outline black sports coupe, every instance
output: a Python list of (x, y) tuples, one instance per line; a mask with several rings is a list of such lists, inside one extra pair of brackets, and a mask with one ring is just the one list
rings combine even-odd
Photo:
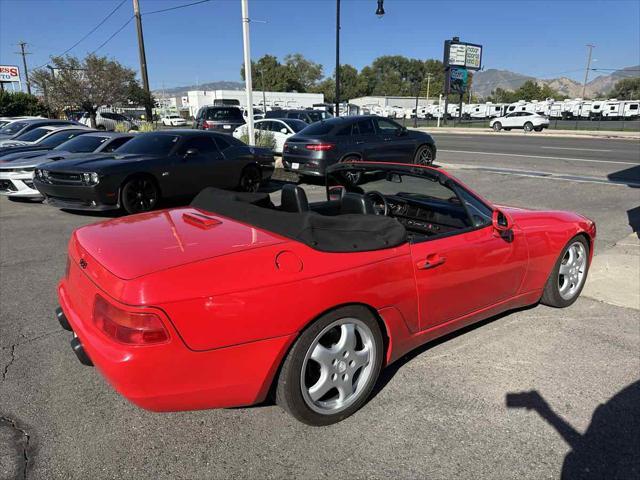
[(111, 154), (90, 154), (77, 158), (49, 163), (35, 170), (34, 185), (44, 195), (46, 203), (61, 208), (75, 210), (107, 210), (123, 208), (127, 213), (137, 213), (154, 209), (160, 200), (170, 198), (192, 197), (207, 186), (246, 191), (256, 191), (261, 183), (270, 178), (274, 170), (273, 152), (269, 149), (249, 146), (231, 136), (196, 130), (164, 130), (166, 131), (140, 134)]

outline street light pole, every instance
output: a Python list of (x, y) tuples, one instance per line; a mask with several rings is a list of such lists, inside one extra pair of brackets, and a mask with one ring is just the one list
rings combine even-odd
[(147, 97), (145, 100), (145, 120), (148, 122), (153, 120), (152, 116), (151, 99), (147, 67), (145, 48), (144, 43), (141, 17), (139, 4), (139, 0), (133, 0), (133, 4), (134, 14), (136, 21), (138, 39), (139, 53), (141, 69), (141, 75), (143, 84), (143, 88)]
[(26, 42), (22, 41), (17, 44), (20, 46), (21, 50), (20, 54), (21, 54), (23, 62), (24, 72), (27, 90), (27, 94), (31, 94), (31, 83), (29, 79), (27, 66), (26, 57), (29, 53), (25, 51)]
[(340, 0), (336, 0), (336, 56), (335, 79), (335, 109), (334, 116), (339, 117), (340, 113), (339, 109), (340, 95), (340, 62), (339, 58), (340, 48)]
[(260, 68), (261, 84), (262, 88), (263, 100), (263, 112), (266, 116), (266, 98), (264, 81), (263, 70), (264, 69)]
[(592, 55), (592, 49), (596, 46), (592, 44), (587, 44), (588, 49), (588, 56), (587, 63), (585, 71), (585, 76), (583, 84), (582, 93), (582, 99), (584, 100), (585, 96), (586, 86), (588, 79), (589, 72)]
[(252, 88), (252, 68), (250, 56), (249, 14), (248, 9), (248, 0), (241, 0), (242, 13), (243, 33), (244, 60), (245, 68), (245, 81), (247, 108), (248, 117), (247, 121), (249, 144), (255, 144), (253, 111)]

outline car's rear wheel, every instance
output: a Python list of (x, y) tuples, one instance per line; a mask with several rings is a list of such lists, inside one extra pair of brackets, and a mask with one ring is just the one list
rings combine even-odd
[(348, 306), (337, 309), (322, 316), (307, 328), (293, 345), (281, 368), (276, 390), (276, 401), (286, 411), (299, 420), (309, 425), (320, 426), (336, 423), (353, 414), (366, 402), (377, 380), (381, 368), (384, 349), (382, 336), (377, 321), (367, 309), (361, 306)]
[(160, 198), (160, 192), (154, 181), (150, 177), (141, 176), (135, 177), (127, 181), (123, 186), (121, 190), (121, 202), (122, 206), (127, 213), (132, 214), (149, 211), (155, 208)]
[(537, 132), (541, 132), (543, 129), (543, 127), (539, 126), (541, 127), (536, 127), (533, 129)]
[(253, 166), (247, 166), (243, 171), (239, 183), (238, 190), (245, 192), (257, 192), (259, 188), (262, 179), (260, 171), (257, 167)]
[(582, 235), (572, 238), (562, 251), (548, 279), (540, 302), (549, 306), (560, 308), (567, 307), (574, 303), (579, 296), (585, 284), (589, 266), (589, 246), (587, 240)]
[(502, 128), (502, 126), (501, 122), (495, 122), (492, 127), (495, 132), (500, 131)]
[(418, 148), (414, 157), (414, 164), (424, 166), (432, 166), (434, 159), (433, 149), (428, 145), (423, 145)]
[(534, 126), (533, 125), (531, 122), (526, 122), (523, 127), (525, 132), (529, 132), (533, 131)]

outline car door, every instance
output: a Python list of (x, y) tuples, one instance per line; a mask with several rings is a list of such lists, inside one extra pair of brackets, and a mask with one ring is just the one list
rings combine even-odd
[(210, 135), (202, 135), (188, 138), (180, 145), (174, 157), (172, 177), (173, 189), (179, 195), (194, 195), (207, 186), (216, 186), (217, 162), (221, 161), (223, 157)]
[(409, 162), (413, 160), (413, 155), (415, 148), (415, 143), (406, 132), (401, 125), (389, 119), (377, 118), (373, 120), (376, 126), (377, 134), (381, 141), (379, 148), (380, 161), (395, 162)]
[(500, 303), (516, 295), (523, 281), (528, 261), (528, 250), (525, 238), (516, 225), (508, 234), (498, 234), (491, 223), (492, 209), (460, 186), (450, 187), (436, 183), (438, 192), (432, 186), (429, 196), (456, 199), (463, 205), (468, 216), (468, 227), (455, 232), (431, 237), (411, 244), (411, 252), (417, 288), (420, 316), (420, 330), (426, 330)]
[[(273, 120), (269, 122), (269, 131), (273, 134), (275, 141), (275, 147), (274, 151), (278, 153), (282, 153), (284, 144), (287, 138), (292, 134), (290, 128), (283, 122), (279, 120)], [(287, 131), (287, 133), (282, 132), (283, 129)]]
[(383, 161), (380, 149), (383, 142), (376, 133), (375, 127), (372, 118), (365, 118), (355, 123), (353, 127), (351, 139), (350, 138), (352, 151), (359, 153), (364, 161)]

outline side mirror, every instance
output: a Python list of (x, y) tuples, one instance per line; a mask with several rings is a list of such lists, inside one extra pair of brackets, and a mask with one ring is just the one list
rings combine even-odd
[(513, 226), (511, 218), (505, 213), (497, 209), (493, 211), (492, 218), (492, 223), (495, 236), (500, 236), (511, 230)]
[(346, 191), (345, 187), (341, 186), (334, 186), (328, 188), (328, 200), (331, 201), (340, 201), (346, 192)]
[(187, 150), (184, 155), (184, 158), (188, 158), (194, 156), (196, 156), (199, 152), (198, 150), (194, 148), (191, 148)]
[(398, 136), (403, 136), (407, 134), (408, 132), (407, 128), (403, 126), (398, 131)]
[(280, 129), (280, 132), (284, 134), (287, 134), (288, 132), (288, 130), (287, 129), (283, 127), (284, 128)]

